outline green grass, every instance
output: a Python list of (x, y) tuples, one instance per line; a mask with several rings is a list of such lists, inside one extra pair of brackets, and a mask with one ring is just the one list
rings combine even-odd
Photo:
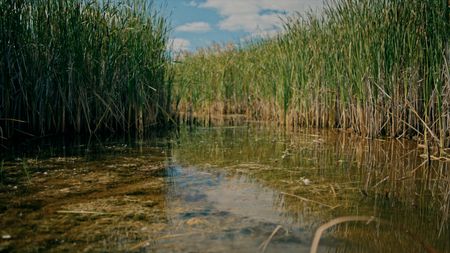
[(168, 22), (154, 10), (149, 2), (144, 0), (112, 1), (84, 0), (0, 0), (0, 138), (10, 138), (20, 135), (42, 135), (73, 132), (81, 133), (142, 131), (147, 127), (158, 124), (164, 125), (168, 123), (171, 112), (171, 75), (166, 71), (169, 60), (166, 50), (168, 38)]
[(23, 159), (22, 166), (23, 172), (26, 177), (28, 185), (29, 184), (31, 183), (31, 178), (28, 165), (26, 161), (24, 160)]
[(359, 0), (337, 0), (330, 3), (322, 16), (309, 15), (305, 17), (295, 16), (286, 20), (284, 30), (278, 37), (253, 42), (243, 46), (216, 46), (180, 57), (182, 64), (175, 65), (175, 96), (177, 100), (177, 107), (183, 115), (193, 115), (200, 118), (207, 118), (215, 114), (246, 114), (250, 119), (274, 121), (292, 126), (349, 128), (365, 137), (386, 136), (398, 137), (403, 136), (427, 138), (442, 147), (450, 145), (450, 88), (448, 43), (449, 35), (449, 8), (446, 0), (403, 0), (381, 1)]
[(4, 173), (5, 175), (4, 170), (4, 160), (1, 160), (0, 165), (0, 185), (3, 185), (4, 181), (4, 176), (5, 178)]

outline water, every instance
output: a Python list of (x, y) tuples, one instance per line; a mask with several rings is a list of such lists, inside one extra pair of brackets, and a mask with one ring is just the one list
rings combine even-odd
[(238, 127), (183, 129), (176, 133), (138, 143), (118, 141), (56, 145), (4, 160), (1, 172), (0, 197), (0, 252), (71, 251), (106, 252), (309, 252), (315, 230), (327, 221), (344, 216), (373, 216), (380, 219), (367, 224), (363, 222), (350, 222), (331, 227), (322, 236), (318, 252), (450, 252), (448, 213), (450, 189), (448, 163), (442, 162), (427, 163), (419, 156), (423, 153), (414, 142), (393, 140), (365, 140), (346, 134), (329, 131), (285, 131), (254, 125)]

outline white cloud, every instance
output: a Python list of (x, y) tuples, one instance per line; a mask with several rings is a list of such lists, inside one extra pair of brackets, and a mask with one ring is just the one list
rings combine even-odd
[(176, 52), (184, 51), (188, 51), (190, 46), (191, 46), (191, 42), (188, 40), (180, 38), (174, 38), (169, 40), (169, 50)]
[(242, 43), (251, 42), (251, 41), (263, 38), (264, 39), (273, 38), (280, 34), (280, 30), (276, 29), (271, 29), (273, 30), (267, 30), (261, 31), (263, 30), (258, 30), (248, 35), (241, 38), (240, 41)]
[(198, 7), (199, 3), (196, 1), (193, 0), (188, 3), (186, 4), (189, 6), (194, 7)]
[(247, 14), (245, 15), (233, 15), (226, 18), (219, 23), (219, 27), (223, 30), (232, 31), (237, 31), (241, 30), (253, 33), (259, 30), (262, 31), (271, 30), (280, 28), (281, 23), (280, 16), (277, 14), (257, 15), (259, 14)]
[(181, 32), (206, 32), (211, 30), (211, 27), (209, 23), (203, 22), (191, 22), (193, 23), (188, 23), (177, 27), (176, 30), (176, 31)]
[(268, 32), (272, 34), (274, 30), (280, 30), (282, 23), (282, 17), (293, 14), (297, 12), (302, 13), (306, 13), (306, 11), (324, 6), (323, 0), (207, 0), (204, 2), (199, 4), (198, 7), (203, 8), (215, 9), (223, 18), (218, 24), (220, 29), (230, 31), (244, 31), (253, 34)]

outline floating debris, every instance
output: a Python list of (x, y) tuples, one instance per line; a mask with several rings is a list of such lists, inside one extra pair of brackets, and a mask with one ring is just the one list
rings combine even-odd
[(2, 235), (2, 239), (7, 240), (11, 239), (12, 238), (11, 235), (7, 234), (3, 234), (5, 235)]
[(304, 184), (305, 185), (310, 185), (312, 183), (310, 179), (303, 177), (300, 178), (300, 179)]

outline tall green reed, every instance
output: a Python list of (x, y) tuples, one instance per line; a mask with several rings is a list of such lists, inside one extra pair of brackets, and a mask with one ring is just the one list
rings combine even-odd
[[(448, 65), (445, 54), (448, 49), (449, 28), (448, 1), (393, 0), (389, 1), (349, 0), (332, 0), (320, 15), (293, 16), (286, 20), (284, 31), (274, 38), (257, 41), (241, 47), (215, 47), (182, 56), (183, 63), (176, 66), (176, 93), (180, 93), (180, 87), (190, 86), (181, 97), (179, 109), (183, 111), (183, 104), (189, 104), (200, 113), (213, 106), (223, 108), (232, 106), (235, 111), (219, 110), (224, 113), (245, 113), (252, 119), (273, 120), (292, 126), (327, 127), (349, 128), (363, 136), (372, 137), (383, 135), (398, 137), (403, 136), (427, 138), (441, 147), (450, 146), (449, 130), (450, 116), (450, 87)], [(228, 95), (223, 94), (225, 88)]]
[(171, 77), (167, 70), (168, 60), (166, 49), (168, 38), (168, 25), (166, 19), (156, 12), (147, 0), (130, 0), (121, 2), (89, 0), (0, 0), (0, 134), (2, 138), (9, 138), (19, 134), (36, 135), (71, 132), (94, 133), (100, 131), (111, 131), (115, 132), (132, 131), (142, 132), (148, 125), (165, 124), (169, 121), (171, 93)]

